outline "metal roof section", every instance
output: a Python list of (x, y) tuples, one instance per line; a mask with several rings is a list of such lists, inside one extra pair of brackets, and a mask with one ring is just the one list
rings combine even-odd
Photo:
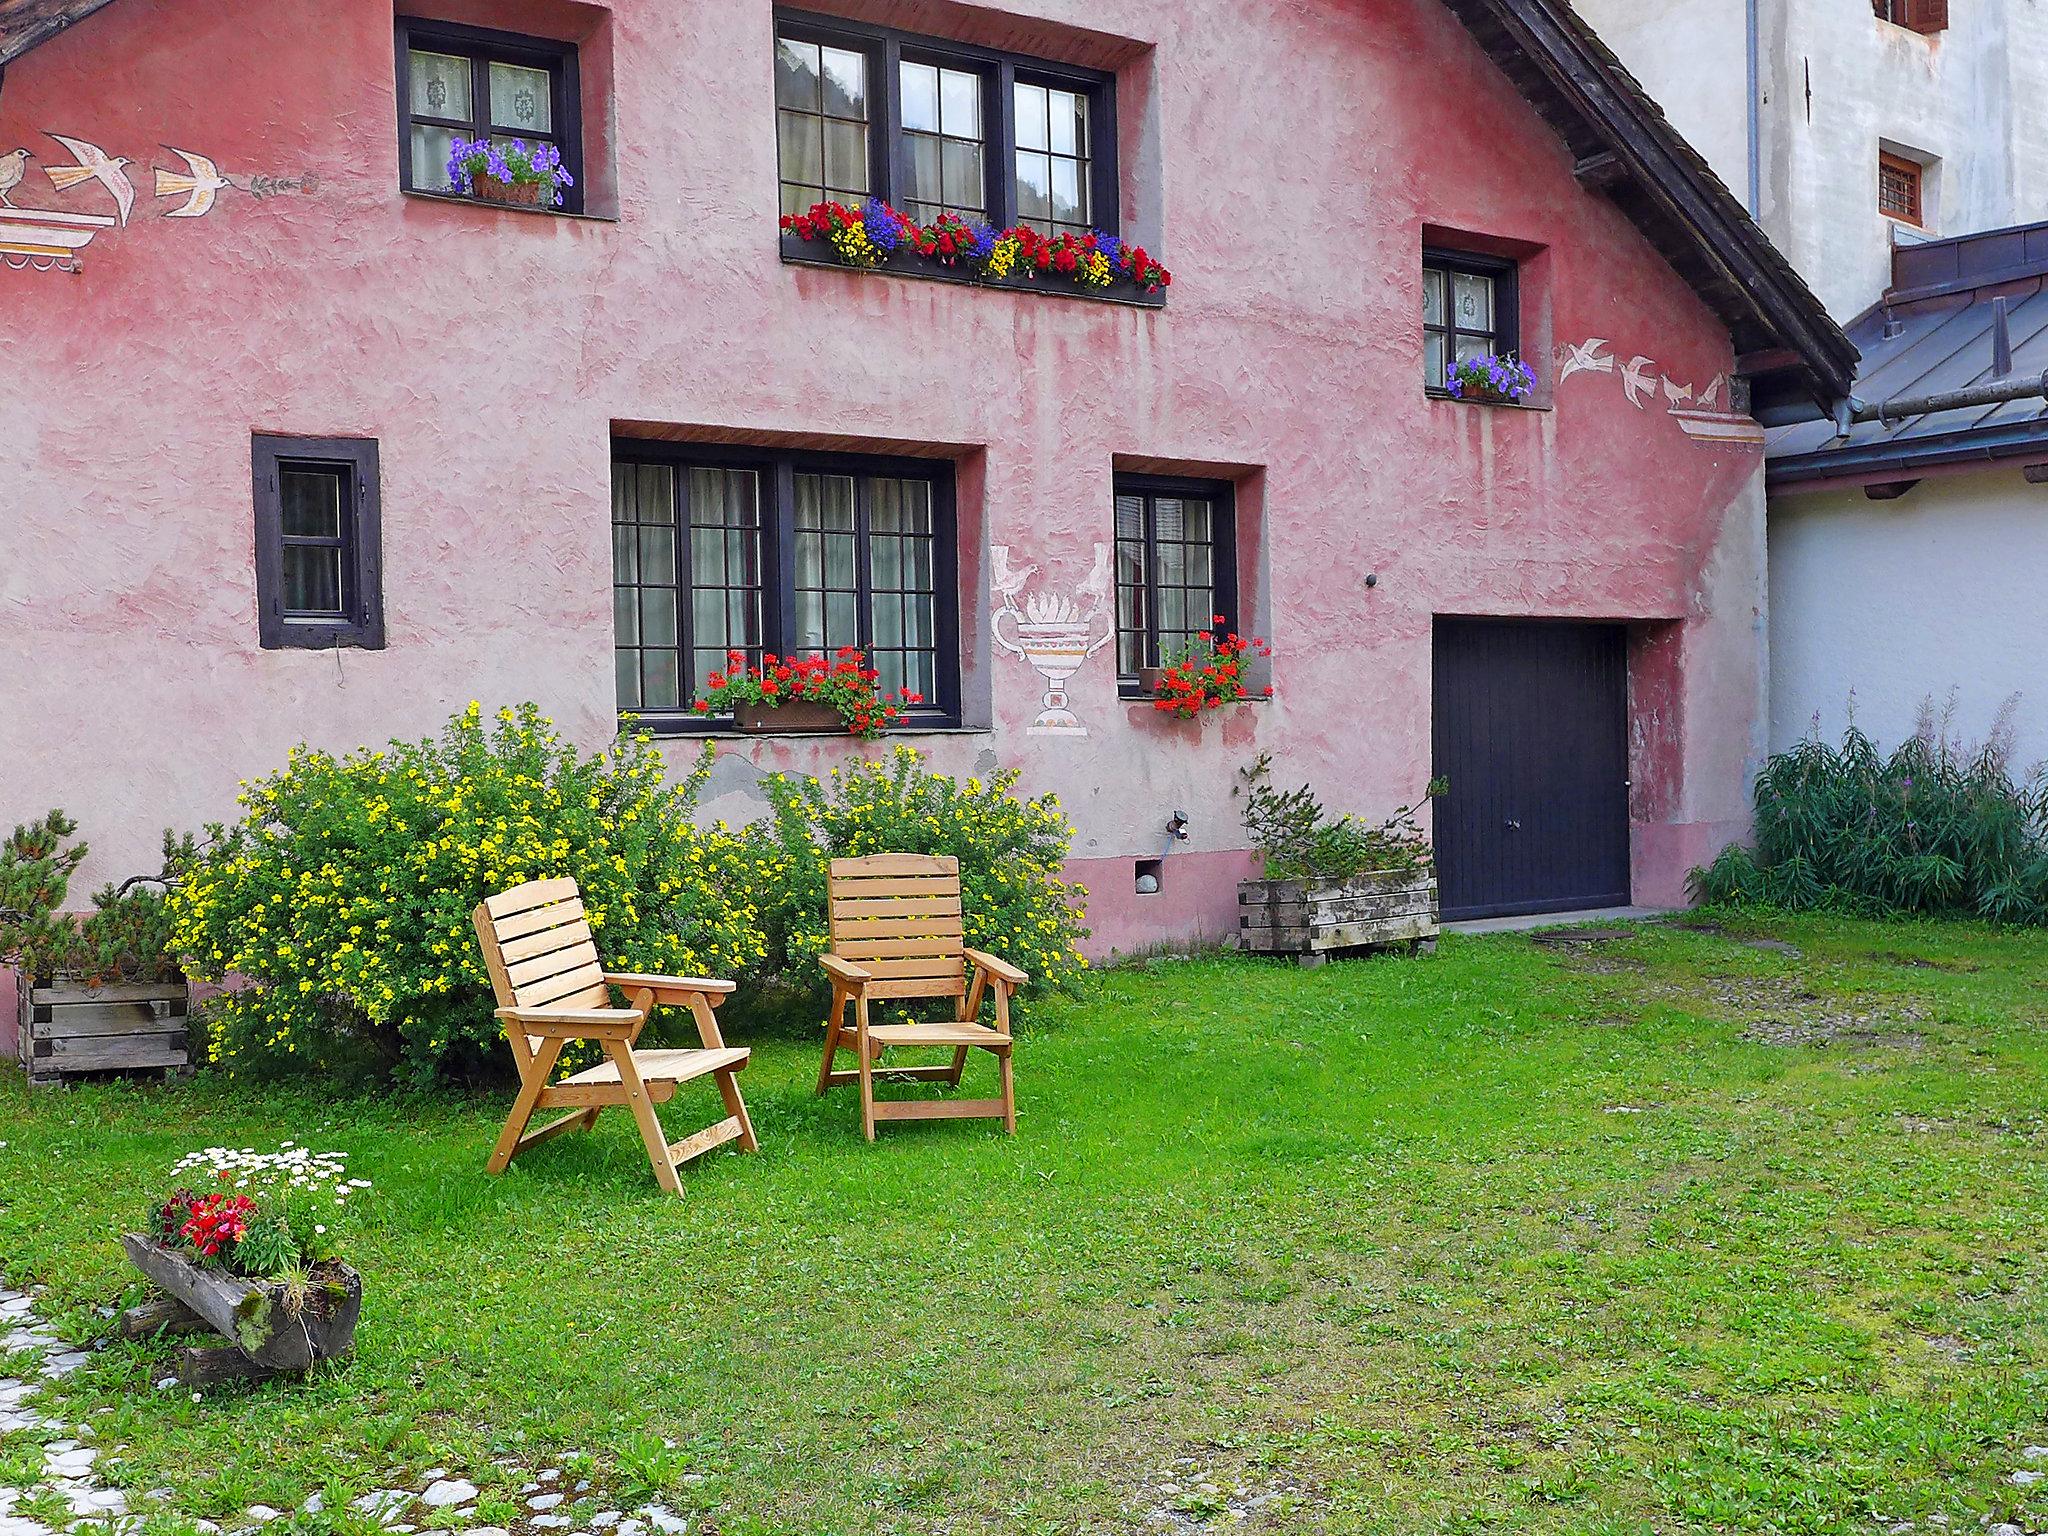
[(1777, 491), (1892, 475), (1904, 481), (1934, 467), (2048, 455), (2048, 225), (2042, 223), (1899, 248), (1894, 254), (1894, 284), (1882, 301), (1848, 328), (1864, 357), (1853, 389), (1846, 434), (1841, 421), (1808, 421), (1778, 426), (1769, 433), (1767, 484)]

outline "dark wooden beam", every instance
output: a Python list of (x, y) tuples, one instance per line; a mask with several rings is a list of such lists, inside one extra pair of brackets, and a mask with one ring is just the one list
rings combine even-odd
[(1893, 501), (1903, 497), (1920, 483), (1918, 478), (1864, 485), (1864, 493), (1869, 500), (1876, 502)]
[(2024, 465), (2022, 472), (2026, 483), (2038, 485), (2048, 484), (2048, 462)]
[(1613, 151), (1600, 151), (1579, 160), (1574, 164), (1573, 175), (1579, 183), (1590, 190), (1603, 191), (1627, 180), (1627, 171)]
[(1803, 360), (1798, 353), (1788, 348), (1771, 348), (1759, 351), (1744, 353), (1737, 357), (1735, 371), (1738, 376), (1751, 377), (1777, 372), (1801, 366)]

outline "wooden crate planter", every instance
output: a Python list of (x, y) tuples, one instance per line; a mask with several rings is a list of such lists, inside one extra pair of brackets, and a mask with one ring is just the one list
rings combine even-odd
[[(362, 1278), (345, 1263), (316, 1265), (311, 1293), (296, 1317), (287, 1307), (282, 1287), (274, 1282), (252, 1280), (205, 1267), (138, 1232), (123, 1235), (123, 1245), (131, 1262), (177, 1305), (154, 1303), (132, 1311), (155, 1327), (190, 1333), (202, 1324), (226, 1340), (229, 1348), (186, 1347), (181, 1353), (180, 1378), (189, 1386), (202, 1386), (225, 1380), (303, 1374), (319, 1361), (339, 1358), (350, 1351), (361, 1308)], [(123, 1331), (150, 1331), (123, 1318)]]
[(1249, 952), (1294, 955), (1305, 965), (1318, 965), (1337, 954), (1404, 946), (1418, 950), (1433, 949), (1438, 932), (1437, 886), (1433, 870), (1367, 873), (1347, 880), (1247, 880), (1240, 883), (1240, 948)]
[(61, 979), (19, 987), (19, 1054), (31, 1084), (52, 1085), (85, 1074), (155, 1070), (171, 1074), (189, 1071), (189, 984), (183, 981), (119, 984), (94, 987)]

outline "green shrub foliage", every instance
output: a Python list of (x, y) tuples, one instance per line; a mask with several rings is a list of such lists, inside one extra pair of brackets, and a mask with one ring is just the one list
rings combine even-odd
[(1876, 916), (1971, 915), (2003, 923), (2048, 923), (2048, 781), (2017, 785), (2008, 772), (2008, 753), (1999, 741), (1971, 752), (1954, 746), (1928, 726), (1887, 756), (1862, 732), (1852, 726), (1838, 746), (1812, 739), (1768, 760), (1756, 785), (1754, 849), (1733, 847), (1690, 877), (1695, 896), (1711, 902)]
[[(1386, 821), (1377, 825), (1361, 823), (1348, 814), (1332, 817), (1307, 785), (1283, 793), (1271, 784), (1271, 755), (1262, 753), (1251, 765), (1240, 769), (1237, 792), (1244, 797), (1243, 822), (1255, 850), (1262, 856), (1264, 878), (1278, 880), (1311, 879), (1341, 881), (1376, 872), (1414, 873), (1429, 868), (1433, 851), (1416, 818), (1421, 806), (1402, 806)], [(1424, 803), (1441, 789), (1432, 781)]]
[(416, 1083), (469, 1071), (498, 1050), (501, 1035), (470, 914), (485, 896), (537, 877), (576, 877), (603, 960), (624, 971), (730, 976), (762, 960), (764, 949), (748, 891), (714, 881), (724, 834), (697, 829), (691, 815), (711, 753), (681, 787), (666, 783), (663, 760), (646, 736), (627, 736), (592, 756), (580, 754), (530, 705), (499, 711), (493, 723), (473, 704), (438, 737), (340, 756), (297, 747), (283, 770), (244, 790), (239, 824), (209, 827), (210, 843), (191, 863), (170, 897), (177, 941), (198, 976), (247, 980), (210, 1009), (209, 1056), (230, 1068), (287, 1060), (322, 1062), (364, 1053)]
[(766, 929), (769, 970), (800, 986), (819, 986), (816, 958), (827, 950), (827, 863), (832, 858), (894, 852), (955, 856), (960, 863), (967, 942), (1026, 970), (1036, 987), (1064, 987), (1086, 966), (1080, 951), (1085, 890), (1060, 878), (1073, 831), (1052, 795), (1026, 800), (1014, 794), (1016, 770), (963, 781), (928, 771), (916, 750), (899, 745), (883, 760), (854, 762), (833, 771), (828, 780), (775, 774), (763, 781), (773, 814), (741, 830), (724, 849), (733, 862), (727, 884), (751, 891)]

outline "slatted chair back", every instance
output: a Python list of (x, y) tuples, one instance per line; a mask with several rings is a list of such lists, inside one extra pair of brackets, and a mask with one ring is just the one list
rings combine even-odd
[(865, 989), (868, 998), (966, 997), (967, 979), (959, 870), (957, 858), (906, 854), (882, 854), (831, 860), (828, 873), (829, 927), (832, 954), (865, 970), (874, 979)]
[[(499, 1007), (525, 1009), (602, 1009), (614, 1006), (575, 879), (555, 878), (529, 882), (487, 899), (474, 910), (474, 923)], [(538, 1041), (522, 1031), (508, 1029), (508, 1037), (523, 1069), (529, 1066)]]

